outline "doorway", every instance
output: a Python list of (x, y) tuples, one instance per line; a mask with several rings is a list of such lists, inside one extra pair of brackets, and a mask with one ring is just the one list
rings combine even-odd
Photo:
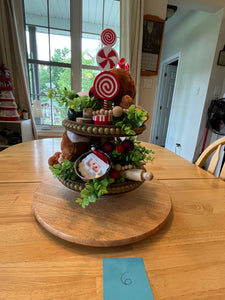
[(164, 147), (165, 147), (166, 138), (171, 109), (174, 92), (175, 82), (176, 84), (177, 71), (179, 60), (179, 55), (169, 59), (162, 63), (162, 67), (159, 76), (159, 83), (158, 87), (157, 96), (156, 107), (154, 117), (152, 134), (151, 139), (151, 143)]

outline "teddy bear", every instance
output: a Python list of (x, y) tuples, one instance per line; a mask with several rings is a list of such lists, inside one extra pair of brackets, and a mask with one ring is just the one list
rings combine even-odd
[[(74, 132), (68, 130), (63, 133), (61, 144), (61, 152), (57, 152), (52, 156), (48, 159), (48, 162), (49, 166), (52, 166), (59, 163), (61, 164), (63, 159), (69, 160), (73, 162), (81, 155), (86, 152), (90, 150), (92, 145), (101, 145), (105, 143), (109, 140), (109, 138), (104, 136), (100, 137), (96, 137), (86, 136), (79, 135)], [(113, 136), (111, 139), (113, 140)]]
[(89, 150), (90, 146), (90, 141), (88, 137), (78, 135), (73, 132), (69, 131), (65, 131), (62, 138), (61, 145), (61, 152), (57, 152), (52, 156), (48, 159), (48, 164), (51, 166), (58, 163), (62, 163), (63, 158), (64, 159), (72, 161), (75, 161), (80, 155)]
[(136, 93), (136, 89), (135, 84), (132, 78), (131, 77), (128, 69), (123, 68), (119, 67), (121, 68), (115, 68), (110, 71), (111, 72), (116, 75), (120, 83), (120, 89), (117, 95), (112, 100), (114, 104), (114, 106), (120, 106), (125, 109), (129, 108), (130, 105), (134, 104), (134, 100)]

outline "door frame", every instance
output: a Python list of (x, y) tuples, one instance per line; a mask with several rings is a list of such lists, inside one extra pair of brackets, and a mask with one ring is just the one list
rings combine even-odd
[[(177, 79), (179, 75), (179, 67), (180, 63), (181, 52), (179, 52), (164, 60), (160, 63), (159, 77), (158, 82), (157, 94), (156, 99), (154, 111), (153, 124), (150, 143), (156, 144), (155, 143), (155, 137), (157, 133), (157, 131), (160, 109), (160, 100), (162, 96), (163, 91), (165, 82), (164, 79), (164, 74), (166, 70), (167, 65), (168, 65), (174, 62), (174, 61), (178, 61), (176, 76), (174, 87), (173, 97), (171, 102), (171, 106), (170, 115), (171, 116), (172, 109), (174, 104), (174, 98), (176, 87)], [(169, 118), (168, 125), (170, 122), (170, 116)]]

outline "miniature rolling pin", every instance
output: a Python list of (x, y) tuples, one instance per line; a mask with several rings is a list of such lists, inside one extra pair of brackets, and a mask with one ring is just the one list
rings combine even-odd
[(124, 174), (126, 178), (130, 180), (137, 181), (143, 181), (147, 180), (149, 181), (153, 179), (153, 174), (150, 172), (145, 172), (144, 170), (140, 169), (128, 169), (130, 170), (126, 170), (122, 172), (123, 176)]

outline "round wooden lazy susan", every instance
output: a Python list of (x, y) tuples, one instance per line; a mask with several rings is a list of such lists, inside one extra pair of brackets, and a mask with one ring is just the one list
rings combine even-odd
[(124, 245), (133, 243), (149, 237), (164, 225), (170, 213), (172, 206), (171, 200), (166, 188), (163, 184), (153, 180), (149, 182), (145, 182), (137, 189), (130, 192), (120, 194), (103, 196), (94, 203), (90, 203), (85, 209), (74, 201), (80, 194), (67, 188), (57, 181), (49, 183), (41, 183), (34, 195), (33, 202), (33, 208), (36, 219), (46, 230), (63, 239), (74, 243), (98, 247), (107, 247)]

